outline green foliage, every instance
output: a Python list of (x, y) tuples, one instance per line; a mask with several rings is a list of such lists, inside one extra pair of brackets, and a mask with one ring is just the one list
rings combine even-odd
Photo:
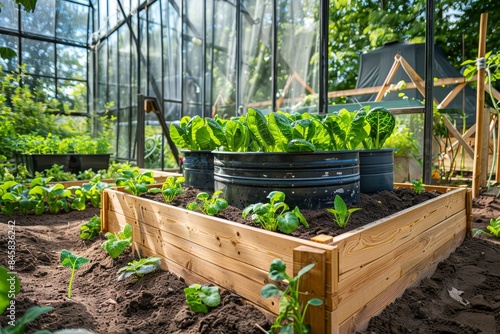
[(130, 170), (122, 170), (122, 174), (121, 177), (117, 178), (116, 183), (117, 186), (124, 186), (124, 191), (134, 195), (138, 196), (149, 191), (147, 185), (155, 183), (154, 175), (152, 171), (143, 172)]
[[(26, 310), (22, 317), (16, 319), (14, 325), (9, 325), (4, 329), (0, 328), (0, 334), (25, 334), (27, 325), (35, 320), (43, 314), (50, 312), (53, 308), (49, 306), (42, 306), (44, 307), (37, 306), (33, 306)], [(51, 334), (51, 332), (47, 330), (41, 330), (33, 333), (34, 334)]]
[(390, 137), (393, 132), (396, 123), (394, 115), (386, 109), (381, 107), (377, 107), (370, 110), (367, 114), (365, 118), (370, 126), (370, 130), (369, 135), (363, 142), (363, 147), (366, 149), (381, 149), (384, 145), (385, 141)]
[(19, 278), (14, 274), (10, 273), (8, 269), (0, 265), (0, 314), (2, 314), (9, 305), (11, 300), (15, 298), (15, 296), (19, 293), (20, 287)]
[(186, 296), (186, 301), (191, 311), (199, 313), (197, 312), (207, 313), (210, 307), (217, 307), (220, 303), (220, 295), (218, 287), (200, 285), (198, 284), (193, 284), (188, 287), (184, 288), (185, 298)]
[(366, 115), (367, 111), (364, 107), (355, 112), (350, 112), (346, 109), (343, 109), (336, 113), (327, 115), (323, 121), (323, 124), (328, 132), (329, 136), (332, 140), (333, 150), (353, 150), (357, 148), (369, 134), (370, 130), (370, 124), (366, 121)]
[(338, 195), (336, 195), (334, 199), (334, 208), (327, 208), (327, 211), (333, 214), (334, 216), (334, 220), (339, 227), (343, 228), (348, 224), (351, 214), (357, 211), (362, 209), (360, 208), (347, 208), (346, 204), (342, 198)]
[(212, 198), (207, 192), (201, 192), (197, 194), (197, 202), (188, 203), (186, 206), (187, 209), (193, 211), (199, 211), (207, 215), (214, 216), (220, 212), (228, 207), (228, 203), (225, 199), (220, 196), (224, 195), (222, 190), (218, 190), (213, 193)]
[(60, 262), (63, 266), (71, 268), (71, 274), (70, 279), (68, 285), (68, 290), (67, 294), (68, 298), (71, 298), (71, 294), (73, 282), (76, 270), (80, 268), (84, 264), (90, 261), (89, 259), (76, 255), (65, 249), (60, 252)]
[(493, 237), (500, 238), (500, 216), (495, 219), (491, 218), (489, 225), (485, 228), (487, 228), (487, 231), (482, 230), (477, 228), (473, 229), (473, 236), (477, 236), (481, 234), (486, 234)]
[(224, 144), (224, 137), (222, 129), (219, 123), (213, 119), (209, 118), (203, 118), (199, 116), (189, 117), (191, 116), (185, 116), (179, 121), (175, 121), (170, 124), (170, 136), (175, 145), (182, 149), (193, 150), (213, 150)]
[(300, 278), (314, 267), (314, 263), (308, 265), (302, 268), (294, 278), (290, 277), (286, 272), (286, 264), (280, 259), (274, 259), (270, 265), (269, 276), (272, 280), (279, 282), (286, 280), (288, 284), (285, 290), (281, 290), (274, 284), (267, 284), (262, 288), (260, 293), (263, 298), (272, 298), (276, 296), (280, 296), (279, 307), (280, 312), (274, 322), (269, 333), (288, 333), (301, 334), (310, 333), (310, 325), (304, 323), (304, 319), (309, 305), (316, 306), (322, 305), (323, 301), (317, 298), (312, 298), (308, 300), (304, 306), (299, 299), (299, 284)]
[(161, 259), (157, 257), (149, 257), (147, 258), (143, 258), (129, 262), (128, 265), (123, 267), (118, 270), (118, 275), (119, 273), (118, 280), (120, 281), (125, 279), (133, 275), (136, 277), (135, 281), (143, 277), (144, 275), (152, 272), (159, 268), (161, 263)]
[(28, 154), (65, 154), (69, 153), (86, 154), (104, 154), (108, 153), (111, 146), (106, 138), (102, 137), (93, 138), (89, 135), (75, 135), (71, 137), (62, 138), (49, 132), (46, 136), (44, 136), (33, 134), (20, 134), (14, 139), (10, 139), (13, 143), (13, 147), (16, 152)]
[(100, 246), (114, 259), (121, 255), (126, 248), (131, 245), (132, 241), (132, 226), (129, 224), (125, 224), (124, 229), (116, 234), (108, 232), (104, 236), (108, 239)]
[(266, 230), (275, 231), (279, 230), (284, 233), (289, 234), (295, 231), (301, 222), (306, 228), (310, 226), (309, 225), (300, 211), (298, 207), (296, 207), (291, 211), (289, 211), (289, 206), (284, 202), (285, 198), (285, 193), (278, 191), (273, 191), (268, 194), (269, 203), (258, 203), (247, 206), (242, 212), (242, 216), (245, 220), (248, 214), (252, 213), (251, 220), (258, 223)]
[(403, 124), (400, 124), (395, 127), (395, 131), (393, 133), (385, 142), (385, 147), (395, 148), (394, 156), (405, 157), (413, 157), (417, 160), (417, 156), (420, 152), (420, 144), (416, 138), (414, 133), (410, 131), (408, 127)]
[(35, 177), (52, 177), (53, 182), (54, 181), (72, 181), (77, 180), (77, 179), (76, 175), (70, 172), (66, 172), (63, 170), (64, 166), (55, 164), (51, 167), (52, 168), (46, 169), (42, 172), (35, 172)]
[(50, 213), (54, 214), (58, 213), (62, 210), (69, 213), (70, 207), (70, 202), (69, 200), (72, 195), (71, 191), (69, 189), (65, 189), (64, 185), (57, 183), (59, 184), (45, 185), (38, 185), (30, 189), (31, 190), (27, 193), (34, 196), (40, 200), (45, 200), (48, 206)]
[(85, 240), (90, 240), (98, 236), (101, 230), (101, 219), (100, 217), (95, 215), (86, 223), (80, 226), (80, 236), (79, 234), (80, 239)]
[(425, 187), (422, 178), (418, 180), (412, 180), (411, 182), (413, 185), (413, 190), (416, 192), (414, 193), (420, 194), (424, 192), (425, 192)]
[(183, 177), (179, 177), (169, 176), (162, 185), (162, 187), (161, 191), (163, 195), (164, 199), (166, 203), (170, 203), (179, 195), (184, 193), (185, 191), (182, 185), (182, 184), (185, 180), (185, 178)]

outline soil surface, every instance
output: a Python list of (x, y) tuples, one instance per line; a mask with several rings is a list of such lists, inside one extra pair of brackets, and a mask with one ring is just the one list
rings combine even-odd
[[(227, 290), (221, 292), (221, 305), (204, 314), (191, 312), (186, 304), (183, 289), (187, 286), (183, 280), (165, 271), (159, 270), (147, 275), (136, 282), (132, 280), (117, 281), (117, 270), (135, 258), (130, 249), (116, 259), (112, 260), (100, 246), (105, 239), (102, 235), (91, 241), (84, 241), (79, 238), (79, 227), (100, 213), (98, 209), (91, 208), (81, 212), (74, 211), (55, 215), (31, 216), (16, 215), (11, 217), (0, 216), (0, 265), (6, 266), (8, 244), (7, 240), (8, 222), (15, 222), (16, 258), (15, 268), (21, 281), (21, 291), (15, 300), (17, 319), (28, 308), (35, 305), (53, 307), (52, 311), (40, 317), (28, 326), (28, 334), (40, 329), (84, 328), (98, 334), (138, 333), (264, 333), (259, 327), (268, 329), (274, 319)], [(467, 236), (462, 245), (446, 260), (441, 263), (434, 274), (406, 292), (378, 316), (372, 319), (365, 333), (500, 333), (500, 242), (488, 236), (473, 237)], [(417, 196), (412, 190), (396, 190), (370, 196), (362, 195), (360, 201), (353, 206), (363, 208), (353, 214), (346, 229), (335, 227), (332, 216), (329, 212), (301, 211), (310, 225), (310, 229), (300, 228), (294, 235), (305, 238), (322, 233), (336, 235), (397, 212), (438, 195), (430, 191)], [(473, 201), (473, 227), (485, 229), (491, 218), (500, 217), (500, 200), (493, 196), (481, 196)], [(67, 296), (67, 288), (71, 270), (59, 264), (59, 253), (64, 249), (88, 258), (89, 262), (76, 271), (71, 300)], [(230, 206), (222, 215), (228, 219), (248, 224), (254, 223), (241, 220), (241, 211)], [(188, 189), (187, 193), (173, 204), (182, 205), (193, 200), (194, 189)], [(449, 292), (454, 288), (462, 292), (464, 305), (451, 298)], [(0, 318), (0, 326), (5, 326), (9, 320), (4, 313)]]

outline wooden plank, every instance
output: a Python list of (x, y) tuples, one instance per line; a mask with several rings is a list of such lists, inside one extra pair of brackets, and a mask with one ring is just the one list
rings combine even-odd
[(311, 241), (323, 244), (328, 244), (332, 242), (333, 241), (333, 237), (328, 235), (322, 234), (315, 236), (311, 238)]
[(418, 234), (434, 225), (459, 212), (465, 208), (465, 195), (466, 189), (457, 189), (430, 200), (397, 213), (355, 230), (347, 232), (334, 238), (333, 244), (339, 246), (339, 273), (341, 281), (388, 252), (394, 248), (404, 243), (416, 233)]
[(360, 271), (339, 283), (339, 304), (336, 306), (338, 322), (342, 322), (362, 308), (371, 300), (381, 293), (410, 272), (423, 261), (440, 248), (456, 235), (464, 236), (466, 229), (466, 221), (464, 211), (447, 219), (441, 223), (420, 234), (409, 240), (404, 244), (395, 248), (382, 257), (371, 263), (363, 267)]
[(326, 298), (326, 293), (325, 289), (326, 283), (326, 252), (323, 250), (306, 246), (300, 246), (294, 249), (293, 256), (293, 277), (296, 277), (300, 270), (311, 263), (315, 264), (313, 268), (299, 279), (300, 297), (301, 305), (306, 305), (308, 300), (312, 298), (318, 298), (322, 300), (323, 304), (319, 306), (309, 306), (304, 319), (306, 324), (311, 324), (311, 334), (326, 334), (326, 328), (325, 306)]
[(394, 300), (402, 295), (407, 288), (418, 284), (423, 278), (431, 276), (439, 263), (447, 258), (463, 241), (464, 235), (456, 235), (440, 248), (431, 254), (427, 260), (423, 261), (409, 272), (402, 276), (402, 278), (389, 287), (381, 294), (366, 304), (362, 309), (340, 324), (337, 333), (346, 333), (363, 332), (366, 330), (369, 320), (374, 316), (380, 314), (387, 305), (391, 304)]
[(459, 142), (467, 153), (472, 158), (474, 158), (474, 151), (462, 137), (461, 135), (451, 123), (448, 119), (447, 117), (443, 117), (444, 124), (451, 133), (455, 139)]
[[(447, 186), (427, 185), (424, 184), (424, 187), (425, 191), (436, 191), (442, 193), (446, 193), (451, 191), (457, 189), (457, 187)], [(413, 188), (413, 184), (411, 183), (394, 183), (395, 188)]]
[[(145, 231), (140, 231), (138, 226), (134, 224), (134, 243), (139, 246), (139, 253), (151, 255), (160, 256), (164, 259), (163, 268), (173, 273), (182, 277), (197, 275), (204, 278), (203, 280), (231, 291), (251, 301), (277, 315), (279, 305), (273, 299), (266, 299), (260, 296), (260, 290), (266, 283), (271, 282), (266, 271), (245, 264), (212, 251), (195, 244), (186, 244), (186, 248), (181, 248), (176, 245), (169, 244), (162, 241), (154, 235), (146, 234)], [(119, 220), (114, 221), (110, 221), (110, 226), (115, 225), (115, 228), (120, 228)]]

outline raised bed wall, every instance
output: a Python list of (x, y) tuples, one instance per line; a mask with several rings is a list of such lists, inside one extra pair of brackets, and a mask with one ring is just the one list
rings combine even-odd
[(470, 194), (466, 189), (434, 187), (441, 191), (449, 191), (441, 196), (337, 237), (317, 237), (322, 243), (305, 240), (248, 226), (209, 216), (127, 194), (118, 189), (106, 189), (103, 193), (102, 212), (103, 231), (118, 232), (127, 222), (133, 226), (134, 249), (142, 256), (156, 255), (162, 258), (162, 268), (186, 279), (186, 283), (211, 283), (231, 291), (276, 314), (278, 310), (278, 299), (265, 299), (260, 296), (260, 289), (270, 281), (268, 277), (269, 265), (273, 259), (279, 258), (286, 262), (289, 275), (294, 275), (306, 264), (316, 262), (315, 268), (301, 279), (301, 290), (307, 293), (307, 299), (314, 296), (324, 299), (323, 307), (310, 307), (308, 312), (314, 333), (352, 333), (365, 327), (371, 317), (379, 313), (408, 287), (434, 272), (436, 265), (449, 255), (463, 240), (470, 218), (471, 209)]

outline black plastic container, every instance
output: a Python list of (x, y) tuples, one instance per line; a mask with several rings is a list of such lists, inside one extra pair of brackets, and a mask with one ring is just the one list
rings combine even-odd
[(359, 150), (360, 168), (360, 185), (361, 193), (370, 194), (385, 190), (390, 190), (394, 189), (394, 153), (395, 149), (391, 148), (386, 149), (372, 150)]
[(204, 150), (196, 151), (180, 150), (184, 157), (183, 164), (183, 175), (185, 179), (184, 186), (191, 186), (206, 191), (214, 191), (214, 159), (212, 151)]

